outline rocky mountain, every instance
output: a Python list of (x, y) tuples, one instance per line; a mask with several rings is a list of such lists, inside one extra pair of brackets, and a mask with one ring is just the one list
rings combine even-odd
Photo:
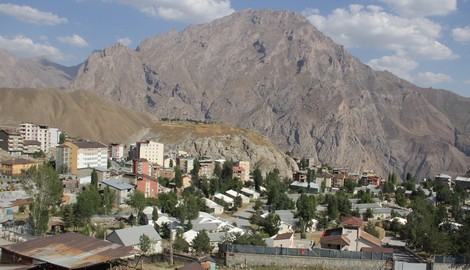
[(76, 79), (71, 85), (70, 90), (85, 89), (140, 111), (147, 111), (160, 118), (171, 118), (205, 120), (229, 124), (258, 131), (284, 150), (335, 166), (348, 166), (351, 170), (375, 169), (384, 176), (393, 170), (403, 176), (409, 171), (421, 177), (443, 172), (454, 174), (465, 171), (470, 164), (470, 99), (461, 97), (447, 91), (420, 88), (387, 72), (374, 71), (320, 32), (301, 15), (286, 11), (244, 10), (206, 24), (191, 26), (180, 32), (175, 31), (149, 38), (141, 43), (136, 51), (120, 45), (115, 45), (94, 53), (81, 67)]
[(192, 123), (155, 121), (148, 113), (140, 113), (113, 102), (97, 96), (88, 91), (80, 91), (68, 92), (51, 89), (16, 89), (0, 88), (0, 127), (16, 127), (22, 122), (30, 122), (57, 127), (73, 137), (78, 138), (97, 140), (107, 143), (116, 142), (125, 142), (129, 144), (144, 139), (155, 139), (165, 144), (166, 149), (182, 150), (197, 156), (208, 155), (217, 159), (224, 158), (238, 160), (249, 160), (253, 166), (259, 166), (262, 171), (267, 172), (277, 167), (284, 176), (290, 176), (297, 167), (294, 161), (265, 138), (254, 132), (225, 125), (196, 124)]
[(21, 88), (25, 87), (40, 88), (48, 87), (59, 88), (64, 88), (68, 87), (71, 81), (76, 77), (79, 66), (67, 67), (54, 63), (44, 58), (22, 59), (18, 58), (4, 50), (0, 49), (0, 87), (4, 87)]

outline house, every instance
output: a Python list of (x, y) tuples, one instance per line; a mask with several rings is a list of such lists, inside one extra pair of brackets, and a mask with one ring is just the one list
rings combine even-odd
[(255, 200), (259, 199), (260, 195), (260, 193), (255, 191), (255, 190), (250, 189), (245, 187), (243, 187), (240, 192), (246, 196), (250, 197), (250, 199), (254, 201)]
[(224, 213), (224, 207), (220, 205), (209, 199), (205, 198), (205, 205), (210, 209), (210, 213), (214, 215), (220, 215)]
[(455, 184), (456, 186), (460, 186), (466, 189), (470, 188), (470, 175), (466, 176), (457, 176), (455, 179)]
[(106, 238), (108, 241), (128, 247), (132, 247), (136, 249), (140, 249), (140, 236), (145, 235), (149, 237), (151, 244), (150, 250), (146, 253), (151, 254), (155, 254), (163, 252), (162, 239), (158, 233), (153, 226), (147, 225), (141, 226), (136, 226), (128, 228), (116, 230), (109, 234)]
[(320, 192), (320, 186), (316, 183), (312, 183), (304, 182), (294, 181), (289, 186), (291, 190), (296, 191), (303, 191), (307, 193), (316, 194)]
[(34, 166), (38, 166), (39, 162), (22, 158), (14, 158), (16, 159), (12, 159), (0, 162), (0, 174), (2, 174), (10, 176), (18, 176), (29, 169), (30, 168)]
[(132, 248), (128, 247), (76, 233), (68, 232), (67, 233), (38, 238), (24, 242), (1, 246), (1, 262), (7, 264), (14, 265), (12, 264), (22, 265), (22, 269), (35, 268), (39, 265), (45, 269), (55, 269), (59, 270), (78, 269), (107, 269), (111, 263), (118, 265), (124, 260), (133, 259), (141, 253)]
[(322, 248), (327, 248), (341, 250), (356, 251), (360, 251), (364, 248), (381, 248), (381, 241), (377, 238), (368, 233), (363, 230), (363, 221), (359, 218), (350, 216), (348, 217), (344, 217), (341, 222), (341, 227), (327, 230), (323, 233), (320, 239), (320, 243)]
[(130, 194), (134, 189), (134, 186), (117, 180), (109, 179), (110, 180), (106, 180), (102, 181), (102, 185), (109, 186), (111, 190), (115, 190), (116, 192), (116, 205), (119, 206), (125, 204)]
[(136, 185), (136, 190), (138, 190), (143, 193), (144, 193), (146, 199), (147, 198), (157, 198), (158, 196), (158, 188), (159, 184), (157, 179), (148, 175), (144, 174), (137, 174), (134, 183), (135, 187)]
[(214, 195), (215, 200), (216, 198), (216, 202), (218, 201), (224, 204), (226, 204), (229, 209), (233, 208), (235, 204), (234, 201), (234, 199), (230, 197), (220, 193), (218, 193)]
[(233, 190), (229, 190), (225, 192), (228, 196), (234, 199), (237, 198), (241, 198), (242, 204), (248, 204), (250, 202), (250, 198), (244, 195), (243, 194)]
[(293, 248), (294, 246), (294, 233), (292, 232), (287, 232), (289, 233), (285, 233), (277, 234), (269, 238), (265, 239), (265, 241), (268, 247), (274, 247)]
[(442, 174), (438, 174), (434, 177), (434, 181), (443, 183), (449, 185), (450, 188), (452, 181), (452, 177), (446, 174), (440, 173)]

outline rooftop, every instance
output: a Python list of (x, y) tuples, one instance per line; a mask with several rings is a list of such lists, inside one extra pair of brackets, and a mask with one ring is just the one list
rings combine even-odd
[(42, 261), (68, 269), (80, 269), (106, 263), (110, 261), (117, 260), (121, 258), (128, 258), (140, 253), (132, 248), (86, 236), (76, 233), (69, 232), (64, 234), (59, 234), (14, 244), (2, 246), (2, 250), (18, 254), (22, 256), (31, 258)]
[(76, 141), (72, 143), (78, 147), (79, 148), (108, 148), (108, 146), (100, 142), (90, 141)]
[(17, 159), (12, 159), (1, 162), (1, 164), (6, 165), (23, 165), (32, 164), (36, 164), (39, 162), (31, 160), (22, 158), (15, 158)]
[(108, 179), (110, 180), (106, 180), (102, 181), (102, 183), (114, 188), (118, 190), (122, 190), (133, 189), (134, 187), (134, 186), (124, 182), (121, 182), (116, 180)]

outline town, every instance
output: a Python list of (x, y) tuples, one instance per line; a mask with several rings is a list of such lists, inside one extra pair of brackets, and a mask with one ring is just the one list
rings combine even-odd
[(137, 141), (129, 145), (117, 142), (107, 145), (97, 141), (73, 139), (56, 128), (34, 123), (22, 123), (16, 128), (0, 130), (0, 244), (1, 252), (0, 269), (146, 269), (153, 264), (163, 263), (181, 269), (213, 269), (230, 266), (316, 267), (359, 269), (426, 269), (430, 265), (435, 269), (465, 266), (470, 250), (467, 239), (470, 235), (470, 199), (467, 192), (470, 187), (470, 170), (455, 177), (443, 173), (424, 179), (417, 179), (409, 173), (401, 179), (392, 171), (387, 176), (377, 175), (372, 167), (359, 173), (341, 166), (325, 164), (308, 157), (293, 157), (299, 168), (291, 177), (285, 177), (276, 169), (265, 173), (246, 160), (234, 160), (229, 157), (192, 156), (182, 150), (166, 149), (164, 144), (151, 140)]

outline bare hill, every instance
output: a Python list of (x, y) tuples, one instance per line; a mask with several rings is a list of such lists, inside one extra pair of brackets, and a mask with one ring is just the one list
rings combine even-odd
[(207, 155), (217, 159), (249, 160), (254, 169), (257, 165), (264, 173), (278, 167), (282, 175), (291, 177), (293, 170), (297, 169), (295, 162), (267, 139), (249, 130), (235, 128), (227, 125), (205, 124), (199, 124), (183, 122), (176, 122), (154, 121), (149, 114), (136, 112), (86, 91), (65, 92), (52, 89), (12, 89), (0, 88), (0, 126), (14, 127), (24, 121), (57, 127), (74, 137), (101, 141), (106, 143), (119, 142), (130, 144), (143, 139), (154, 139), (165, 144), (166, 149), (181, 150), (197, 156)]
[(332, 165), (349, 166), (352, 170), (375, 169), (384, 176), (392, 170), (404, 176), (408, 171), (420, 177), (442, 172), (453, 174), (465, 171), (470, 164), (470, 100), (445, 91), (419, 88), (387, 72), (375, 72), (315, 28), (303, 17), (292, 12), (244, 10), (206, 24), (192, 26), (180, 32), (172, 31), (165, 35), (151, 37), (141, 43), (137, 51), (118, 45), (93, 53), (81, 68), (70, 89), (86, 89), (130, 107), (148, 111), (158, 117), (215, 121), (255, 130), (266, 136), (282, 149)]
[(152, 122), (152, 118), (146, 114), (136, 112), (86, 91), (65, 92), (54, 89), (22, 89), (0, 88), (0, 123), (5, 126), (15, 126), (24, 121), (53, 126), (57, 127), (74, 137), (89, 139), (100, 140), (107, 143), (112, 142), (120, 142), (126, 140), (135, 132), (146, 127)]

